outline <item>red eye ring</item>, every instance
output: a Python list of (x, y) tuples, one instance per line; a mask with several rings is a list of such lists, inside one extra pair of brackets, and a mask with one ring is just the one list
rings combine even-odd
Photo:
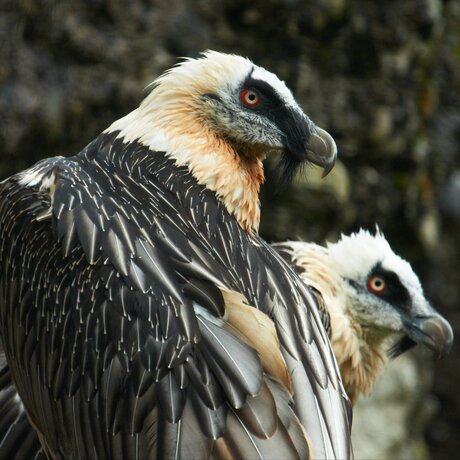
[(241, 93), (241, 102), (247, 107), (252, 108), (257, 107), (260, 103), (261, 101), (259, 96), (257, 92), (253, 90), (249, 89), (244, 89)]
[(382, 277), (378, 276), (370, 276), (367, 282), (367, 286), (369, 291), (376, 294), (380, 294), (384, 292), (386, 288), (386, 283), (384, 279)]

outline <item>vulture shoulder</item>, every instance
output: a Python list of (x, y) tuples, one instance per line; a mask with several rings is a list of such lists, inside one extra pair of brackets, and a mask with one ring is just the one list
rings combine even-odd
[(343, 391), (334, 357), (310, 292), (281, 258), (261, 238), (245, 233), (212, 192), (198, 184), (186, 168), (177, 166), (161, 152), (152, 152), (137, 143), (124, 144), (114, 133), (101, 135), (76, 157), (48, 159), (0, 184), (0, 332), (10, 371), (30, 421), (44, 441), (44, 448), (52, 457), (169, 458), (242, 457), (306, 458), (311, 454), (346, 458), (349, 454), (349, 403)]

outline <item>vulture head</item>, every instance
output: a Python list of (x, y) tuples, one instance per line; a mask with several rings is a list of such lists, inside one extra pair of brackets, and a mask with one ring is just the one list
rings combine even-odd
[[(200, 83), (206, 80), (206, 84), (201, 91), (202, 110), (205, 115), (205, 124), (219, 136), (228, 141), (243, 158), (250, 158), (256, 156), (264, 157), (268, 152), (277, 151), (283, 153), (285, 167), (290, 168), (306, 161), (322, 166), (327, 174), (333, 167), (337, 153), (335, 142), (328, 133), (314, 124), (302, 110), (285, 84), (274, 74), (244, 58), (212, 52), (207, 52), (203, 60), (193, 61), (194, 69), (190, 64), (190, 70), (198, 72), (205, 70), (205, 76), (197, 79)], [(209, 77), (207, 73), (210, 66), (213, 70), (216, 78)], [(187, 65), (183, 65), (181, 70), (188, 70)]]
[(214, 191), (246, 231), (259, 227), (259, 188), (264, 179), (261, 161), (271, 152), (281, 153), (280, 170), (280, 180), (283, 184), (289, 182), (298, 166), (308, 161), (323, 167), (325, 175), (333, 168), (337, 155), (336, 143), (328, 133), (314, 124), (302, 110), (285, 84), (274, 74), (256, 65), (247, 58), (211, 51), (207, 51), (199, 59), (187, 59), (166, 72), (153, 82), (153, 89), (137, 109), (108, 128), (108, 132), (119, 131), (119, 136), (127, 142), (139, 142), (153, 150), (166, 152), (179, 165), (186, 165), (199, 182)]
[(395, 254), (383, 234), (377, 231), (375, 235), (363, 230), (348, 236), (343, 235), (337, 243), (328, 243), (327, 247), (305, 242), (286, 242), (273, 245), (296, 270), (317, 296), (323, 323), (327, 329), (341, 372), (345, 388), (352, 402), (356, 402), (359, 395), (368, 393), (373, 386), (378, 373), (386, 362), (387, 357), (394, 358), (416, 345), (421, 344), (433, 351), (439, 357), (444, 356), (452, 347), (453, 335), (451, 326), (430, 304), (425, 296), (419, 279), (408, 262)]
[(341, 240), (334, 244), (328, 244), (328, 252), (330, 261), (343, 281), (343, 288), (347, 299), (346, 306), (347, 313), (359, 324), (364, 334), (369, 336), (369, 340), (379, 340), (391, 335), (403, 337), (389, 351), (390, 357), (395, 357), (417, 344), (422, 344), (434, 352), (439, 357), (443, 356), (451, 349), (453, 338), (452, 329), (448, 322), (433, 308), (425, 297), (420, 281), (409, 263), (394, 253), (384, 236), (379, 231), (374, 235), (362, 230), (349, 236), (342, 236)]

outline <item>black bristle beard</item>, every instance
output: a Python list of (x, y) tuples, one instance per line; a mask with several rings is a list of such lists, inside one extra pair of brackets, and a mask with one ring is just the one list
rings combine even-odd
[(297, 158), (287, 151), (283, 151), (278, 162), (276, 167), (277, 177), (277, 185), (276, 189), (278, 193), (284, 190), (291, 184), (294, 177), (298, 171), (302, 171), (308, 162)]
[(394, 359), (398, 357), (407, 351), (413, 348), (416, 344), (413, 340), (406, 336), (403, 337), (403, 338), (396, 343), (389, 349), (387, 354), (390, 359)]

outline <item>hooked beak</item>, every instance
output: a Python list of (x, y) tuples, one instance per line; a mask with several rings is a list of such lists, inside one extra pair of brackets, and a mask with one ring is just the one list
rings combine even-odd
[(453, 341), (453, 332), (449, 323), (440, 315), (436, 313), (428, 316), (419, 315), (414, 318), (407, 318), (404, 322), (404, 327), (408, 338), (417, 344), (422, 344), (436, 353), (438, 359), (444, 357), (451, 349)]
[(323, 172), (322, 177), (327, 176), (334, 166), (337, 158), (337, 147), (335, 142), (331, 135), (326, 131), (316, 126), (313, 130), (308, 141), (307, 150), (307, 158), (316, 165), (323, 167)]
[(282, 188), (290, 182), (294, 174), (299, 167), (306, 162), (310, 162), (323, 168), (323, 177), (325, 177), (333, 168), (337, 158), (337, 147), (335, 142), (331, 135), (324, 130), (315, 125), (305, 114), (295, 110), (289, 110), (284, 115), (277, 125), (284, 134), (283, 144), (284, 150), (280, 160), (280, 184)]

